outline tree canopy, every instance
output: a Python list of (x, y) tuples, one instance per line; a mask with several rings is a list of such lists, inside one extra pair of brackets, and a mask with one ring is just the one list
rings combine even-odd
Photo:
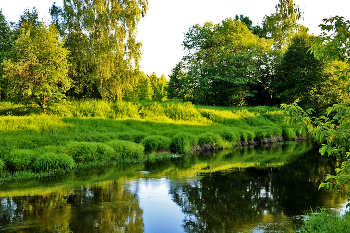
[[(181, 82), (184, 93), (188, 100), (198, 103), (212, 105), (245, 105), (249, 98), (254, 96), (251, 86), (258, 82), (261, 73), (265, 67), (260, 63), (265, 54), (271, 50), (271, 43), (265, 39), (258, 36), (252, 33), (245, 24), (238, 20), (227, 19), (218, 24), (214, 24), (210, 22), (206, 22), (203, 26), (197, 25), (192, 26), (185, 35), (183, 45), (187, 53), (182, 62), (187, 75), (182, 77), (186, 79)], [(177, 74), (172, 74), (171, 78), (178, 78)], [(171, 79), (170, 83), (179, 82)], [(179, 73), (178, 67), (175, 72)]]
[(18, 36), (9, 52), (9, 58), (3, 61), (4, 75), (2, 79), (3, 88), (5, 93), (10, 100), (22, 101), (39, 104), (44, 110), (48, 101), (64, 98), (64, 92), (68, 90), (70, 86), (70, 80), (67, 75), (68, 67), (67, 57), (68, 51), (63, 48), (63, 42), (58, 39), (58, 32), (54, 26), (47, 27), (44, 23), (40, 23), (35, 26), (31, 23), (25, 23), (25, 27), (22, 27)]
[(73, 64), (69, 73), (74, 82), (74, 91), (77, 95), (86, 96), (86, 92), (90, 92), (90, 96), (106, 99), (116, 99), (121, 100), (123, 96), (123, 91), (135, 77), (134, 70), (139, 68), (139, 61), (141, 57), (141, 43), (136, 40), (136, 30), (139, 20), (146, 14), (148, 5), (147, 0), (127, 0), (122, 2), (114, 0), (107, 1), (103, 0), (95, 1), (91, 2), (79, 0), (64, 0), (62, 9), (54, 5), (50, 11), (54, 22), (60, 22), (61, 35), (67, 37), (66, 46), (72, 52), (69, 60)]

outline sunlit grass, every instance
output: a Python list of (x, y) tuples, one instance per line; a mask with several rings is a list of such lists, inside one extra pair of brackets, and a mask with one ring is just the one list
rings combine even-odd
[[(138, 161), (157, 158), (157, 152), (168, 151), (172, 146), (180, 152), (190, 152), (193, 146), (205, 144), (210, 144), (218, 148), (233, 148), (238, 142), (264, 139), (282, 136), (289, 140), (294, 139), (299, 136), (306, 136), (305, 127), (285, 125), (283, 112), (278, 108), (261, 106), (240, 108), (196, 106), (190, 103), (172, 102), (123, 102), (119, 103), (96, 100), (81, 100), (77, 101), (65, 101), (50, 106), (45, 114), (37, 114), (37, 108), (0, 101), (0, 156), (3, 173), (9, 172), (13, 173), (23, 171), (30, 173), (35, 170), (32, 164), (39, 164), (38, 160), (41, 155), (48, 153), (45, 164), (49, 161), (55, 161), (59, 154), (73, 155), (71, 145), (82, 145), (82, 151), (86, 150), (90, 151), (94, 148), (90, 158), (75, 157), (77, 167), (92, 166), (88, 164), (104, 161), (103, 164), (114, 163), (125, 161)], [(144, 154), (133, 155), (131, 150), (120, 156), (118, 151), (120, 146), (125, 144), (129, 148), (137, 147), (137, 145), (143, 142)], [(26, 154), (32, 159), (24, 166), (11, 159)], [(103, 150), (109, 152), (102, 158), (98, 157), (96, 148), (104, 148)], [(107, 149), (112, 141), (118, 142), (114, 149)], [(51, 169), (60, 170), (60, 165), (50, 165)]]

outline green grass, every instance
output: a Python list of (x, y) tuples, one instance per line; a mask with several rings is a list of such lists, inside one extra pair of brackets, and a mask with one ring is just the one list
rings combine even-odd
[(316, 212), (315, 213), (311, 212), (307, 214), (307, 219), (304, 225), (298, 230), (296, 232), (314, 233), (318, 232), (327, 233), (331, 233), (350, 232), (350, 213), (346, 212), (343, 216), (340, 216), (336, 213), (323, 209), (321, 209)]
[[(109, 102), (98, 100), (82, 100), (78, 101), (64, 101), (50, 106), (45, 114), (38, 112), (38, 108), (7, 102), (0, 102), (0, 169), (1, 175), (10, 172), (14, 174), (24, 173), (26, 178), (28, 173), (65, 171), (70, 169), (93, 166), (97, 164), (107, 165), (124, 162), (152, 160), (170, 155), (162, 153), (174, 147), (178, 153), (188, 153), (196, 145), (210, 144), (218, 148), (232, 148), (240, 141), (260, 140), (269, 137), (283, 136), (288, 140), (292, 140), (299, 136), (306, 136), (305, 127), (286, 125), (282, 109), (264, 106), (254, 107), (216, 107), (196, 106), (190, 103), (184, 103), (171, 101), (159, 102)], [(71, 162), (66, 156), (73, 158)], [(59, 156), (64, 157), (60, 161)]]

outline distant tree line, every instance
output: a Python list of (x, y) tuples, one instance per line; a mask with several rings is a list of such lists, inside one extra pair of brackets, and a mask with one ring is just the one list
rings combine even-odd
[(254, 26), (248, 16), (236, 15), (234, 19), (228, 18), (217, 24), (208, 21), (202, 25), (197, 24), (191, 27), (185, 35), (183, 46), (187, 53), (172, 71), (168, 86), (168, 98), (175, 98), (190, 101), (197, 104), (233, 106), (254, 105), (278, 105), (282, 103), (291, 103), (298, 99), (300, 100), (299, 104), (304, 107), (313, 107), (316, 111), (320, 111), (333, 104), (347, 99), (350, 95), (345, 91), (349, 81), (339, 79), (339, 72), (349, 65), (339, 60), (330, 62), (326, 62), (315, 57), (311, 50), (317, 37), (308, 34), (308, 28), (298, 23), (302, 16), (300, 9), (290, 0), (279, 0), (275, 13), (265, 16), (261, 26)]
[(349, 65), (339, 60), (328, 62), (316, 58), (311, 51), (316, 37), (308, 34), (308, 29), (299, 23), (302, 13), (292, 0), (279, 0), (275, 13), (265, 16), (261, 25), (254, 25), (248, 16), (241, 15), (226, 19), (218, 24), (206, 22), (202, 25), (197, 24), (190, 27), (184, 38), (183, 44), (186, 54), (174, 68), (168, 78), (164, 75), (157, 77), (155, 73), (148, 75), (140, 71), (139, 62), (141, 58), (141, 44), (136, 37), (137, 24), (147, 12), (148, 4), (147, 0), (101, 1), (64, 0), (62, 8), (53, 3), (50, 12), (52, 20), (49, 26), (38, 19), (38, 13), (36, 9), (25, 11), (17, 23), (9, 23), (0, 10), (0, 96), (1, 100), (20, 101), (35, 104), (45, 109), (48, 103), (69, 96), (75, 98), (99, 98), (107, 100), (153, 100), (178, 99), (199, 104), (232, 106), (255, 105), (277, 105), (281, 103), (291, 103), (298, 98), (302, 107), (312, 106), (321, 110), (337, 102), (349, 98), (345, 88), (348, 84), (346, 80), (338, 80), (339, 72)]

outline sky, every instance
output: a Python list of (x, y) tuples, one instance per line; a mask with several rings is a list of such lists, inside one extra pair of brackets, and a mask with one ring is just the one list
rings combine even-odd
[[(184, 55), (184, 51), (182, 45), (184, 35), (192, 25), (198, 24), (202, 25), (207, 21), (218, 23), (227, 18), (234, 18), (236, 14), (247, 16), (252, 20), (254, 25), (261, 24), (264, 16), (275, 12), (275, 6), (279, 0), (182, 0), (149, 0), (149, 8), (145, 17), (141, 19), (138, 28), (138, 40), (143, 44), (142, 48), (143, 54), (141, 64), (141, 70), (148, 75), (155, 71), (157, 76), (164, 74), (167, 76), (171, 74), (171, 71)], [(350, 0), (294, 0), (295, 4), (299, 5), (300, 9), (304, 12), (304, 20), (299, 22), (310, 28), (309, 32), (319, 36), (320, 30), (317, 26), (322, 23), (322, 19), (337, 15), (346, 17), (345, 19), (350, 20)], [(35, 6), (38, 10), (40, 18), (47, 22), (50, 22), (49, 9), (53, 3), (57, 1), (57, 5), (62, 5), (63, 0), (0, 0), (0, 7), (3, 13), (8, 20), (13, 22), (17, 22), (20, 16), (27, 8), (31, 9)]]

